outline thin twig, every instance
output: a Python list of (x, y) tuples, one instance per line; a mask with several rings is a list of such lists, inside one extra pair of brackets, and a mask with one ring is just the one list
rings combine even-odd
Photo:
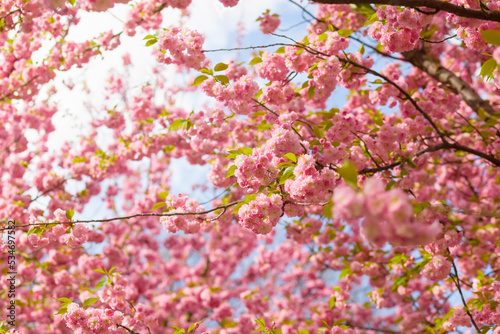
[[(473, 325), (479, 334), (480, 330), (480, 329), (476, 323), (471, 313), (470, 312), (464, 297), (463, 294), (460, 284), (459, 276), (458, 275), (458, 271), (450, 252), (449, 248), (447, 248), (448, 254), (450, 254), (450, 259), (455, 272), (455, 277), (453, 276), (450, 272), (450, 276), (455, 284), (458, 290), (463, 304), (466, 311), (466, 312), (470, 318)], [(455, 279), (456, 276), (457, 280), (456, 282)]]
[[(236, 201), (231, 203), (224, 205), (219, 206), (215, 208), (203, 211), (195, 212), (188, 212), (166, 213), (146, 213), (136, 214), (128, 216), (117, 217), (106, 219), (82, 220), (73, 221), (69, 222), (62, 222), (40, 223), (30, 224), (16, 225), (16, 228), (24, 227), (37, 226), (45, 226), (63, 224), (71, 224), (90, 223), (109, 222), (119, 220), (124, 220), (139, 217), (156, 217), (179, 216), (198, 216), (203, 215), (222, 209), (227, 209), (241, 202), (242, 201)], [(0, 230), (0, 231), (4, 231), (9, 228), (4, 228)]]

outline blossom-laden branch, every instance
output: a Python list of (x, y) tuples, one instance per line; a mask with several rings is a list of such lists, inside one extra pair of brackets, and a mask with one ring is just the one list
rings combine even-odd
[[(500, 160), (491, 155), (485, 153), (457, 143), (449, 143), (441, 131), (432, 119), (418, 104), (409, 93), (391, 79), (384, 75), (350, 59), (337, 56), (340, 62), (351, 65), (364, 70), (367, 73), (374, 75), (385, 80), (389, 84), (396, 88), (415, 108), (430, 124), (440, 138), (442, 143), (427, 149), (426, 152), (430, 152), (445, 149), (453, 149), (473, 154), (482, 158), (490, 162), (495, 166), (500, 167)], [(293, 41), (297, 44), (292, 44), (278, 43), (265, 46), (263, 47), (268, 47), (278, 45), (293, 46), (304, 50), (314, 55), (318, 56), (331, 57), (331, 56), (301, 43)], [(365, 174), (372, 171), (376, 172), (392, 168), (400, 164), (398, 162), (384, 167), (379, 167), (364, 171)], [(229, 50), (233, 51), (245, 49), (254, 49), (260, 47), (254, 47), (210, 50), (204, 52), (211, 52)], [(465, 91), (469, 92), (468, 87), (462, 86)], [(448, 71), (449, 72), (454, 75), (452, 72)], [(472, 90), (469, 85), (470, 90)]]
[(470, 107), (479, 115), (481, 115), (481, 111), (485, 113), (485, 120), (487, 121), (495, 112), (492, 106), (481, 98), (477, 92), (466, 82), (462, 79), (446, 68), (437, 60), (432, 59), (422, 50), (415, 49), (407, 52), (403, 52), (403, 56), (407, 61), (450, 89), (453, 92), (462, 96), (464, 102)]
[[(113, 221), (130, 219), (140, 217), (157, 217), (180, 216), (199, 216), (211, 213), (218, 210), (222, 209), (224, 214), (227, 209), (240, 203), (242, 201), (235, 201), (230, 203), (213, 208), (208, 210), (196, 212), (188, 212), (166, 213), (143, 213), (126, 216), (103, 219), (83, 220), (79, 220), (68, 222), (56, 222), (38, 223), (30, 224), (16, 225), (16, 228), (28, 227), (33, 226), (44, 226), (64, 224), (75, 224), (90, 223), (109, 222)], [(9, 228), (4, 228), (0, 230), (1, 231), (5, 231)], [(220, 214), (216, 217), (218, 218), (223, 214)], [(208, 221), (214, 220), (213, 218)]]
[[(485, 153), (465, 146), (457, 143), (450, 143), (446, 142), (428, 147), (417, 152), (414, 156), (420, 156), (425, 153), (435, 152), (441, 150), (452, 149), (469, 153), (473, 154), (486, 160), (498, 167), (500, 167), (500, 160), (490, 155), (485, 154)], [(366, 174), (375, 173), (391, 169), (401, 165), (402, 161), (398, 161), (388, 165), (382, 166), (375, 168), (365, 168), (360, 171), (359, 170), (359, 174)]]
[(116, 324), (116, 326), (122, 328), (126, 330), (130, 333), (133, 334), (139, 334), (139, 333), (132, 330), (127, 327), (120, 324)]
[(500, 12), (496, 11), (473, 9), (465, 8), (448, 2), (437, 0), (357, 0), (353, 1), (345, 0), (313, 0), (313, 2), (324, 4), (373, 4), (397, 6), (403, 6), (413, 8), (424, 7), (437, 10), (428, 14), (434, 14), (438, 11), (443, 11), (460, 17), (490, 21), (500, 22)]
[[(479, 327), (475, 321), (468, 307), (463, 294), (460, 284), (460, 280), (458, 274), (458, 270), (454, 262), (453, 257), (450, 256), (451, 262), (452, 265), (455, 273), (453, 275), (450, 271), (450, 278), (452, 279), (458, 290), (463, 304), (466, 312), (470, 319), (474, 327), (477, 331), (477, 333), (480, 333), (481, 331)], [(447, 248), (448, 254), (450, 254), (450, 250), (448, 249)]]

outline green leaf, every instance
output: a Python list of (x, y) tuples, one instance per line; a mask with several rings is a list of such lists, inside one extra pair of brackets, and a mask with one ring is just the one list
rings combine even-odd
[(425, 325), (423, 325), (424, 328), (428, 333), (435, 334), (435, 332), (433, 328), (429, 326)]
[(341, 272), (340, 277), (339, 275), (339, 280), (348, 275), (348, 274), (352, 274), (352, 272), (350, 268), (344, 268)]
[(154, 38), (155, 39), (150, 39), (146, 42), (145, 46), (148, 47), (152, 45), (153, 45), (158, 42), (158, 39)]
[(377, 14), (378, 13), (373, 13), (375, 14), (372, 14), (370, 18), (365, 22), (363, 27), (366, 26), (370, 25), (375, 22), (378, 21), (379, 21)]
[(256, 331), (262, 331), (264, 330), (266, 325), (265, 324), (265, 320), (261, 318), (258, 318), (254, 321), (258, 324), (256, 325), (259, 325), (259, 329), (253, 330)]
[(205, 75), (201, 75), (197, 77), (196, 77), (192, 85), (190, 86), (196, 86), (200, 84), (205, 81), (205, 80), (209, 78)]
[(93, 269), (93, 271), (101, 273), (107, 275), (107, 271), (106, 271), (102, 269)]
[(297, 158), (296, 158), (295, 154), (291, 153), (288, 153), (284, 155), (285, 158), (289, 160), (294, 162), (295, 163), (297, 162)]
[(85, 162), (88, 160), (86, 157), (75, 157), (73, 161), (74, 164), (78, 163)]
[(403, 316), (400, 316), (395, 322), (394, 324), (397, 324), (401, 322), (404, 318)]
[(251, 155), (253, 151), (253, 149), (248, 147), (240, 147), (241, 152), (246, 155)]
[(284, 162), (279, 164), (275, 167), (278, 169), (280, 169), (286, 167), (292, 167), (295, 165), (291, 162)]
[(98, 298), (89, 298), (85, 300), (82, 305), (84, 307), (89, 306), (95, 303), (100, 299)]
[(250, 61), (249, 65), (253, 65), (263, 62), (261, 58), (260, 57), (256, 57), (254, 58)]
[(481, 327), (479, 334), (485, 334), (490, 330), (491, 326), (489, 326), (485, 325)]
[(103, 276), (99, 282), (98, 282), (93, 290), (94, 291), (95, 291), (103, 287), (107, 284), (109, 280), (107, 276)]
[(329, 308), (332, 309), (335, 307), (336, 301), (336, 296), (332, 296), (329, 301)]
[(307, 93), (310, 100), (311, 99), (314, 97), (315, 93), (315, 86), (309, 86)]
[(36, 226), (31, 228), (30, 228), (27, 233), (27, 236), (30, 236), (28, 235), (35, 233), (36, 235), (36, 233), (39, 228), (40, 227)]
[(208, 75), (213, 75), (213, 71), (211, 69), (203, 68), (197, 71)]
[(362, 55), (364, 54), (365, 50), (364, 43), (363, 43), (358, 50)]
[(64, 297), (60, 298), (56, 298), (56, 300), (66, 303), (73, 303), (73, 301), (68, 298)]
[(158, 198), (161, 200), (165, 200), (168, 195), (168, 192), (166, 191), (158, 194)]
[(157, 38), (156, 36), (152, 35), (148, 34), (150, 35), (146, 35), (143, 39), (143, 40)]
[(323, 214), (326, 218), (331, 219), (333, 218), (332, 212), (333, 206), (334, 205), (332, 201), (329, 202), (324, 206), (323, 210)]
[(71, 209), (67, 209), (69, 210), (66, 210), (65, 214), (67, 219), (71, 221), (74, 215), (74, 211)]
[(256, 99), (257, 99), (261, 96), (263, 92), (262, 89), (258, 89), (260, 90), (256, 93), (255, 98)]
[(167, 204), (164, 202), (158, 202), (160, 203), (156, 203), (152, 208), (150, 211), (153, 211), (158, 209), (161, 208)]
[(323, 41), (327, 39), (328, 37), (329, 36), (325, 33), (322, 33), (320, 36), (319, 34), (318, 41)]
[(196, 322), (192, 324), (191, 323), (190, 327), (189, 327), (187, 332), (189, 333), (195, 329), (196, 324), (200, 323), (198, 322)]
[(394, 188), (394, 187), (396, 183), (397, 182), (393, 180), (389, 182), (386, 186), (385, 190), (388, 191), (393, 188)]
[(228, 67), (228, 65), (224, 63), (218, 63), (216, 66), (215, 64), (214, 71), (222, 71), (227, 69)]
[(498, 65), (494, 58), (493, 57), (488, 60), (482, 65), (481, 70), (479, 76), (481, 77), (485, 77), (488, 79), (492, 79), (493, 77), (493, 72)]
[(279, 181), (279, 185), (283, 184), (287, 181), (285, 180), (291, 179), (295, 177), (293, 173), (295, 167), (290, 167), (286, 168), (281, 177)]
[(66, 314), (67, 312), (67, 307), (62, 307), (62, 309), (61, 307), (55, 315), (62, 314)]
[(345, 319), (339, 319), (334, 322), (333, 326), (338, 326), (347, 320), (348, 319), (343, 318)]
[(417, 214), (421, 213), (422, 212), (424, 208), (430, 207), (430, 203), (428, 201), (424, 201), (424, 202), (417, 204), (414, 208), (414, 213)]
[(281, 47), (275, 51), (275, 54), (284, 54), (285, 52), (285, 47)]
[(351, 185), (352, 186), (357, 187), (358, 172), (355, 165), (350, 162), (351, 161), (345, 160), (343, 164), (337, 171), (347, 184)]
[(231, 318), (223, 318), (220, 322), (221, 327), (224, 328), (234, 328), (238, 326), (238, 323), (231, 320)]
[(235, 171), (236, 171), (237, 167), (236, 165), (233, 165), (228, 169), (227, 173), (226, 178), (228, 178), (234, 175)]
[(323, 138), (324, 134), (324, 132), (322, 128), (318, 126), (314, 126), (313, 128), (313, 132), (316, 137), (319, 138)]
[(182, 125), (184, 120), (180, 119), (177, 119), (173, 122), (172, 123), (170, 127), (172, 130), (176, 130), (177, 129)]
[(229, 78), (227, 76), (223, 75), (218, 75), (213, 77), (215, 78), (215, 79), (219, 81), (223, 84), (225, 85), (229, 84)]
[(355, 30), (340, 29), (336, 32), (340, 35), (338, 36), (345, 37), (349, 37), (354, 31)]
[(496, 30), (481, 30), (480, 32), (482, 37), (487, 43), (495, 45), (500, 45), (500, 31)]

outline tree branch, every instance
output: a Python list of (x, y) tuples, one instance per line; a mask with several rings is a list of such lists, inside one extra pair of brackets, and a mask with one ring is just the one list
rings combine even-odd
[(447, 12), (457, 16), (462, 17), (477, 19), (489, 21), (500, 22), (500, 12), (496, 11), (490, 11), (471, 9), (449, 3), (444, 1), (436, 0), (356, 0), (352, 1), (346, 0), (312, 0), (313, 2), (325, 4), (374, 4), (398, 6), (403, 6), (412, 8), (419, 7), (425, 7)]
[(486, 121), (496, 112), (491, 105), (482, 99), (476, 91), (466, 82), (449, 70), (443, 66), (442, 66), (440, 62), (430, 58), (423, 50), (414, 50), (402, 53), (405, 59), (413, 65), (421, 70), (439, 82), (447, 86), (453, 92), (462, 96), (464, 102), (471, 107), (479, 116), (480, 109), (482, 109), (486, 115)]
[[(450, 255), (451, 262), (455, 272), (455, 276), (450, 272), (449, 274), (456, 286), (458, 290), (463, 304), (466, 312), (470, 319), (474, 327), (477, 331), (477, 333), (480, 333), (480, 329), (476, 323), (471, 313), (470, 312), (464, 297), (463, 294), (460, 284), (459, 276), (458, 275), (458, 271), (453, 259)], [(447, 248), (447, 250), (448, 254), (451, 254), (449, 248)], [(455, 278), (457, 279), (455, 282)]]
[[(447, 149), (453, 149), (473, 154), (486, 160), (498, 167), (500, 167), (500, 160), (492, 156), (480, 151), (475, 150), (457, 143), (450, 143), (447, 142), (428, 147), (417, 152), (414, 156), (419, 156), (425, 153), (435, 152), (440, 150)], [(359, 171), (359, 174), (365, 174), (374, 173), (391, 169), (400, 165), (401, 165), (401, 161), (384, 166), (382, 166), (375, 168), (365, 168)]]
[[(149, 217), (153, 216), (156, 217), (179, 216), (188, 216), (186, 215), (197, 216), (203, 215), (222, 209), (225, 211), (229, 208), (241, 202), (240, 201), (236, 201), (228, 204), (219, 206), (215, 208), (204, 211), (196, 212), (188, 212), (166, 213), (144, 213), (127, 216), (110, 218), (108, 219), (80, 220), (67, 222), (38, 223), (32, 224), (16, 225), (16, 228), (34, 226), (43, 226), (63, 224), (91, 223), (108, 222), (112, 221), (129, 219), (139, 217)], [(1, 231), (9, 230), (8, 228), (4, 228), (0, 230)]]

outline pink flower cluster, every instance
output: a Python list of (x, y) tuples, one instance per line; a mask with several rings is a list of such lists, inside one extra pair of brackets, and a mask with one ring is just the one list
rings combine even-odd
[[(176, 215), (172, 216), (161, 217), (160, 222), (164, 227), (167, 232), (174, 233), (179, 231), (183, 231), (186, 233), (195, 233), (199, 231), (201, 226), (201, 221), (193, 215)], [(169, 194), (165, 201), (168, 208), (174, 208), (167, 213), (186, 212), (200, 212), (206, 210), (194, 199), (192, 199), (185, 195), (176, 196)]]
[(262, 54), (262, 62), (257, 65), (256, 70), (260, 77), (272, 81), (281, 81), (285, 79), (288, 73), (288, 69), (286, 65), (285, 58), (282, 54), (271, 53), (265, 50)]
[(452, 330), (452, 331), (456, 329), (456, 327), (461, 326), (470, 327), (471, 323), (470, 318), (465, 311), (461, 308), (458, 308), (453, 311), (453, 315), (444, 323), (443, 324), (443, 328), (447, 330)]
[(75, 332), (73, 333), (84, 334), (92, 334), (97, 333), (108, 334), (123, 334), (128, 333), (126, 329), (117, 326), (117, 324), (121, 324), (124, 322), (125, 318), (122, 312), (107, 308), (105, 309), (97, 309), (91, 308), (83, 309), (76, 303), (70, 303), (67, 308), (67, 313), (63, 316), (67, 326)]
[(218, 0), (226, 7), (233, 7), (237, 5), (239, 1), (240, 0)]
[(430, 280), (434, 281), (438, 281), (443, 280), (447, 278), (450, 272), (452, 265), (448, 259), (440, 255), (435, 255), (430, 262), (425, 265), (422, 271), (422, 275)]
[(295, 96), (295, 91), (288, 85), (283, 85), (276, 81), (271, 83), (271, 85), (262, 88), (262, 94), (260, 98), (264, 103), (276, 105), (282, 105), (290, 102)]
[[(319, 62), (315, 70), (312, 72), (313, 76), (313, 80), (310, 79), (309, 86), (314, 87), (314, 93), (313, 100), (318, 102), (325, 101), (331, 94), (335, 90), (337, 83), (337, 75), (341, 73), (341, 64), (339, 60), (335, 57), (329, 57), (328, 59), (320, 61)], [(309, 87), (305, 87), (302, 91), (303, 94), (308, 91)]]
[(139, 295), (137, 287), (126, 279), (120, 274), (113, 274), (112, 279), (112, 284), (107, 284), (104, 289), (103, 289), (98, 292), (98, 296), (100, 297), (100, 301), (107, 304), (115, 310), (128, 311), (130, 310), (130, 306), (127, 301), (132, 301), (137, 299)]
[(332, 195), (335, 185), (335, 173), (330, 169), (325, 167), (319, 170), (317, 168), (315, 159), (310, 155), (304, 155), (300, 156), (294, 169), (294, 179), (285, 180), (285, 189), (290, 195), (290, 197), (293, 201), (301, 203), (320, 203), (326, 201)]
[[(79, 2), (79, 6), (80, 5), (82, 9), (89, 11), (105, 11), (113, 7), (116, 3), (120, 3), (125, 4), (129, 2), (129, 0), (84, 0)], [(48, 2), (56, 3), (54, 2), (59, 2), (60, 4), (60, 1), (56, 0), (51, 0)]]
[(283, 202), (280, 196), (276, 194), (269, 196), (262, 194), (258, 194), (256, 198), (248, 203), (241, 206), (238, 212), (239, 218), (239, 223), (244, 227), (258, 234), (265, 234), (270, 233), (273, 227), (275, 227), (282, 213)]
[(260, 186), (265, 186), (271, 183), (275, 179), (277, 172), (271, 162), (273, 157), (271, 153), (261, 150), (255, 149), (251, 156), (243, 155), (238, 155), (234, 162), (237, 167), (234, 174), (238, 180), (238, 184), (248, 192), (253, 193), (257, 192)]
[(402, 11), (398, 11), (398, 7), (394, 6), (388, 6), (383, 9), (377, 8), (377, 15), (379, 19), (388, 21), (385, 25), (381, 21), (377, 21), (371, 24), (368, 33), (371, 37), (379, 40), (381, 44), (391, 52), (400, 52), (412, 50), (418, 41), (423, 27), (430, 22), (431, 18), (425, 15), (418, 13), (415, 9), (406, 8)]
[(166, 64), (175, 64), (181, 66), (185, 66), (189, 68), (200, 69), (209, 65), (209, 60), (205, 57), (202, 46), (205, 38), (199, 33), (186, 28), (172, 27), (171, 28), (163, 31), (159, 34), (158, 41), (159, 50), (157, 50), (156, 54), (158, 62)]
[[(304, 153), (304, 149), (301, 144), (306, 147), (310, 144), (306, 141), (302, 142), (299, 136), (292, 130), (290, 125), (287, 121), (283, 123), (274, 125), (271, 133), (271, 137), (262, 147), (263, 150), (271, 152), (274, 157), (282, 159), (283, 155), (287, 153), (292, 153), (298, 155)], [(279, 119), (275, 122), (281, 122)]]
[(279, 26), (280, 22), (279, 16), (276, 14), (270, 15), (270, 11), (268, 10), (260, 16), (256, 21), (260, 21), (260, 31), (265, 34), (269, 34), (274, 32), (277, 28)]
[(420, 223), (416, 221), (413, 212), (413, 207), (410, 203), (407, 195), (400, 188), (395, 188), (386, 192), (384, 184), (379, 179), (371, 178), (366, 180), (363, 189), (358, 192), (348, 186), (337, 187), (334, 192), (333, 199), (333, 215), (338, 218), (342, 218), (351, 223), (362, 218), (362, 234), (369, 241), (378, 246), (382, 246), (387, 242), (396, 245), (425, 245), (434, 240), (441, 232), (442, 226), (436, 221), (430, 223), (424, 222)]
[(200, 85), (202, 90), (208, 95), (216, 98), (220, 102), (222, 102), (233, 112), (240, 115), (247, 115), (254, 109), (252, 105), (256, 104), (252, 100), (257, 92), (259, 91), (259, 86), (249, 75), (243, 75), (236, 79), (232, 86), (223, 86), (222, 84), (209, 79), (206, 80)]
[(319, 31), (312, 33), (307, 37), (309, 42), (313, 45), (315, 49), (329, 55), (335, 55), (341, 50), (346, 49), (349, 45), (349, 39), (345, 37), (341, 37), (336, 31), (330, 31), (322, 32), (320, 29)]

